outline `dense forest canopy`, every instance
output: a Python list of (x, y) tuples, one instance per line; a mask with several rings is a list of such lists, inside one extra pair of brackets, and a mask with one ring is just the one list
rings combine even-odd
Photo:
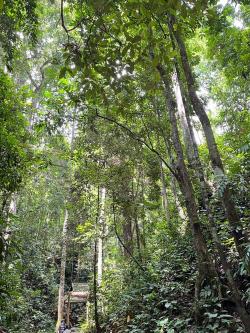
[(250, 113), (250, 0), (0, 0), (0, 294), (0, 333), (91, 332), (133, 333), (218, 332), (250, 332), (250, 193)]

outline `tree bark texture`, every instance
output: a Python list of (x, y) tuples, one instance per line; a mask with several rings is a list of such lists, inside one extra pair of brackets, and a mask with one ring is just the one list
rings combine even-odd
[(172, 133), (171, 133), (173, 145), (175, 150), (177, 162), (176, 161), (177, 180), (184, 198), (192, 232), (194, 241), (194, 245), (198, 262), (199, 271), (201, 275), (210, 276), (214, 274), (214, 269), (202, 231), (201, 226), (199, 219), (198, 212), (197, 214), (198, 209), (195, 200), (194, 192), (190, 178), (185, 164), (181, 142), (180, 141), (177, 123), (176, 114), (177, 107), (173, 95), (170, 84), (171, 80), (167, 74), (165, 69), (162, 65), (158, 64), (157, 67), (158, 70), (165, 88), (165, 95), (169, 117), (172, 129)]
[[(191, 123), (189, 112), (186, 105), (183, 102), (183, 109), (186, 119), (186, 123), (182, 123), (183, 126), (187, 126), (187, 130), (189, 131), (191, 142), (185, 140), (185, 144), (191, 144), (193, 153), (193, 156), (188, 157), (193, 161), (196, 172), (198, 177), (201, 190), (203, 204), (206, 210), (206, 214), (208, 218), (209, 224), (209, 229), (212, 236), (213, 241), (217, 250), (218, 255), (224, 271), (227, 278), (229, 288), (232, 296), (232, 300), (235, 302), (237, 311), (245, 327), (249, 327), (249, 323), (250, 317), (246, 309), (246, 304), (242, 297), (241, 292), (238, 288), (236, 281), (234, 279), (231, 266), (227, 259), (227, 256), (216, 228), (216, 224), (211, 210), (210, 203), (207, 186), (203, 169), (199, 154), (198, 147), (194, 135), (193, 129)], [(182, 87), (180, 98), (185, 99), (185, 96), (181, 96), (184, 92)], [(218, 284), (220, 283), (218, 276)], [(176, 72), (178, 73), (178, 67)], [(180, 75), (178, 79), (180, 81)]]
[[(182, 221), (186, 220), (186, 217), (178, 196), (176, 185), (176, 181), (175, 177), (171, 172), (170, 177), (170, 186), (172, 194), (174, 198), (174, 206), (180, 220)], [(161, 133), (164, 140), (167, 155), (169, 156), (169, 162), (168, 162), (172, 169), (174, 169), (174, 161), (173, 152), (172, 152), (170, 140), (168, 140), (167, 136), (164, 130), (161, 127)], [(158, 119), (159, 122), (162, 122), (162, 116), (160, 111), (158, 110), (156, 106), (155, 105), (156, 112)]]
[[(223, 164), (221, 158), (215, 139), (211, 124), (203, 104), (196, 92), (196, 84), (189, 61), (185, 44), (178, 30), (174, 29), (173, 25), (176, 19), (172, 18), (169, 22), (169, 27), (170, 31), (174, 36), (178, 46), (180, 54), (183, 71), (186, 79), (189, 98), (194, 110), (200, 121), (204, 132), (209, 152), (209, 154), (214, 174), (217, 180), (225, 176)], [(231, 191), (227, 183), (221, 194), (223, 204), (225, 208), (226, 214), (231, 227), (232, 235), (238, 252), (242, 259), (244, 256), (244, 245), (246, 241), (245, 237), (240, 227), (240, 221), (232, 196)], [(217, 181), (219, 187), (221, 181)]]

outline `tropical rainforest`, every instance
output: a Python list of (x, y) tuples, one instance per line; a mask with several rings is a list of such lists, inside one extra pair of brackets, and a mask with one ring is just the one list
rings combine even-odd
[(0, 0), (0, 333), (104, 332), (108, 333), (169, 333), (250, 332), (250, 163), (250, 0)]

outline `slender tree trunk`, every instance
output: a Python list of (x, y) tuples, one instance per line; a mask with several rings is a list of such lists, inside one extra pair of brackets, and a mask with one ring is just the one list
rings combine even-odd
[(99, 234), (97, 246), (98, 250), (97, 267), (97, 283), (98, 287), (100, 287), (102, 282), (103, 264), (103, 242), (105, 223), (105, 203), (106, 193), (106, 189), (107, 188), (103, 187), (100, 190), (100, 199), (99, 218), (98, 220)]
[(192, 232), (193, 236), (195, 249), (198, 262), (199, 272), (203, 279), (205, 277), (214, 276), (215, 269), (211, 260), (205, 240), (202, 231), (197, 211), (198, 211), (196, 204), (195, 199), (194, 193), (191, 181), (189, 176), (187, 170), (184, 160), (183, 152), (179, 136), (176, 115), (176, 103), (173, 97), (172, 91), (169, 83), (170, 81), (164, 68), (160, 64), (156, 66), (158, 70), (165, 88), (165, 94), (169, 116), (172, 128), (172, 139), (176, 154), (177, 160), (176, 164), (177, 178), (180, 188), (185, 199), (186, 206)]
[(2, 253), (0, 253), (0, 262), (3, 261), (3, 264), (6, 264), (6, 260), (9, 244), (10, 246), (12, 230), (11, 225), (11, 221), (10, 214), (16, 214), (17, 210), (17, 193), (12, 193), (6, 201), (6, 203), (3, 210), (1, 218), (2, 218), (4, 223), (3, 227), (2, 238)]
[(123, 199), (122, 212), (124, 219), (123, 226), (122, 224), (123, 232), (123, 238), (125, 247), (124, 250), (124, 255), (129, 258), (133, 252), (133, 246), (134, 248), (133, 239), (133, 229), (132, 224), (133, 226), (133, 196), (131, 193), (131, 189), (129, 183), (131, 180), (129, 177), (126, 184), (124, 181), (124, 195)]
[[(215, 139), (211, 124), (206, 112), (204, 106), (202, 102), (199, 98), (196, 91), (196, 84), (188, 58), (186, 47), (178, 31), (172, 27), (176, 19), (170, 19), (169, 22), (169, 27), (170, 31), (174, 36), (176, 40), (180, 53), (182, 65), (187, 84), (188, 94), (194, 110), (200, 121), (205, 135), (210, 157), (211, 162), (216, 178), (219, 179), (223, 178), (225, 175), (223, 165), (221, 158)], [(230, 224), (236, 247), (242, 259), (244, 257), (244, 245), (246, 241), (245, 237), (240, 227), (240, 221), (232, 196), (231, 191), (228, 185), (226, 185), (222, 192), (222, 201), (225, 208), (226, 213), (228, 220)]]
[(5, 240), (6, 234), (6, 230), (8, 223), (7, 224), (8, 218), (8, 213), (11, 193), (9, 193), (5, 191), (4, 190), (2, 194), (1, 192), (1, 201), (0, 220), (0, 263), (4, 263), (5, 264), (6, 255), (7, 251), (7, 243)]
[(61, 323), (61, 320), (64, 319), (64, 299), (65, 279), (66, 262), (67, 254), (67, 240), (68, 220), (68, 212), (66, 208), (65, 212), (63, 228), (62, 237), (62, 250), (61, 259), (60, 280), (59, 290), (58, 303), (58, 314), (56, 328), (56, 332), (57, 332)]
[(126, 206), (123, 210), (124, 219), (123, 228), (123, 236), (125, 247), (124, 251), (124, 255), (129, 258), (131, 253), (132, 255), (133, 253), (133, 238), (132, 223), (132, 219), (129, 205), (127, 203)]
[(165, 214), (167, 225), (169, 226), (171, 221), (170, 218), (169, 203), (167, 194), (166, 181), (164, 172), (163, 165), (162, 161), (160, 161), (161, 180), (162, 186), (162, 199), (163, 209)]
[[(145, 253), (147, 243), (146, 242), (146, 238), (145, 221), (145, 206), (143, 203), (142, 207), (141, 218), (142, 223), (141, 224), (142, 229), (141, 236), (141, 243), (144, 251)], [(145, 194), (145, 181), (144, 170), (142, 173), (142, 185), (141, 192), (142, 202), (144, 202)]]
[(173, 73), (172, 80), (177, 103), (178, 114), (179, 116), (183, 137), (185, 143), (186, 153), (189, 164), (193, 162), (192, 160), (193, 156), (192, 147), (192, 143), (190, 134), (189, 130), (185, 113), (185, 110), (184, 101), (182, 97), (180, 85), (179, 81), (177, 78), (177, 73)]
[[(100, 236), (100, 234), (98, 238), (98, 223), (100, 220), (100, 189), (98, 185), (97, 194), (97, 201), (96, 220), (96, 224), (95, 226), (96, 230), (96, 234), (94, 244), (93, 268), (93, 286), (94, 306), (94, 316), (96, 333), (101, 333), (99, 317), (99, 313), (98, 294), (98, 266), (97, 268), (98, 262), (98, 239)], [(102, 262), (102, 256), (101, 258), (101, 264)]]
[(98, 305), (97, 284), (97, 242), (95, 239), (94, 248), (93, 273), (93, 285), (94, 303), (94, 317), (95, 323), (96, 333), (101, 333), (101, 330), (99, 320)]
[(70, 324), (70, 314), (71, 308), (70, 297), (70, 293), (68, 293), (67, 303), (66, 316), (66, 324), (69, 328)]
[[(174, 199), (174, 204), (176, 211), (178, 214), (179, 219), (182, 221), (186, 220), (185, 214), (181, 204), (179, 200), (176, 185), (176, 180), (173, 174), (171, 172), (170, 177), (170, 183), (171, 191), (173, 195)], [(169, 157), (169, 163), (174, 170), (174, 160), (170, 142), (169, 141), (164, 130), (161, 128), (162, 137), (163, 137), (166, 148), (166, 151)], [(161, 124), (162, 120), (162, 117), (160, 111), (155, 107), (156, 112), (158, 119), (158, 120)]]
[(141, 230), (139, 222), (138, 209), (138, 203), (137, 203), (139, 195), (140, 195), (139, 190), (139, 189), (141, 182), (141, 171), (139, 171), (138, 174), (138, 178), (136, 182), (136, 190), (134, 190), (134, 184), (132, 180), (132, 203), (133, 211), (132, 209), (133, 215), (134, 226), (136, 238), (136, 244), (139, 258), (142, 263), (142, 259), (141, 242), (142, 244), (141, 235)]
[(177, 189), (177, 183), (176, 179), (172, 173), (170, 176), (170, 183), (171, 191), (173, 195), (174, 199), (174, 203), (178, 214), (177, 217), (178, 217), (180, 221), (187, 221), (187, 217), (185, 213), (179, 198), (179, 192)]
[(134, 223), (135, 223), (136, 238), (137, 248), (139, 256), (140, 261), (142, 261), (141, 244), (140, 228), (139, 225), (137, 214), (137, 210), (135, 209)]

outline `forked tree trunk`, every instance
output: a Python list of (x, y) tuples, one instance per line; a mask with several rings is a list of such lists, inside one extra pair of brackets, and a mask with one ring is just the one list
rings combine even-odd
[(61, 258), (60, 279), (59, 289), (58, 302), (58, 314), (56, 328), (56, 333), (57, 333), (62, 319), (64, 319), (64, 299), (65, 279), (66, 262), (67, 254), (67, 241), (68, 221), (68, 212), (66, 208), (65, 212), (63, 228), (62, 235), (62, 251)]
[[(188, 58), (186, 47), (182, 39), (178, 30), (174, 29), (173, 25), (176, 19), (172, 18), (169, 22), (169, 26), (170, 32), (174, 35), (180, 52), (181, 60), (182, 65), (187, 84), (188, 94), (194, 110), (200, 121), (204, 132), (209, 152), (209, 154), (214, 174), (219, 180), (225, 176), (223, 165), (221, 158), (215, 139), (211, 124), (206, 112), (205, 108), (196, 91), (196, 84)], [(246, 240), (244, 235), (240, 227), (240, 220), (233, 200), (230, 188), (229, 188), (228, 183), (223, 190), (221, 195), (223, 204), (225, 208), (226, 214), (231, 227), (231, 231), (234, 239), (237, 250), (241, 258), (244, 258), (245, 253), (244, 252)], [(218, 186), (220, 186), (220, 182), (218, 182)]]

